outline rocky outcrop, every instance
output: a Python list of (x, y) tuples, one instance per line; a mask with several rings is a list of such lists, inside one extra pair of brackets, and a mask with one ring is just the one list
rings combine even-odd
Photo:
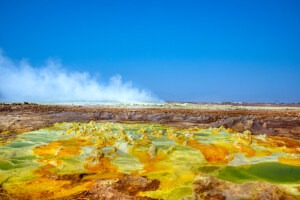
[(145, 177), (137, 176), (126, 175), (115, 182), (110, 183), (109, 181), (100, 179), (96, 182), (91, 190), (81, 192), (77, 194), (72, 195), (68, 197), (62, 198), (60, 200), (82, 199), (99, 200), (112, 200), (116, 199), (121, 200), (151, 200), (152, 198), (147, 197), (137, 196), (138, 192), (145, 191), (149, 191), (158, 189), (159, 185), (159, 180), (151, 180)]
[(284, 190), (273, 184), (268, 183), (264, 182), (260, 182), (256, 181), (243, 183), (241, 184), (233, 183), (215, 178), (215, 177), (204, 174), (198, 174), (195, 178), (193, 193), (194, 199), (217, 200), (223, 200), (227, 199), (236, 200), (241, 199), (264, 200), (291, 200), (295, 199), (295, 198), (286, 194)]

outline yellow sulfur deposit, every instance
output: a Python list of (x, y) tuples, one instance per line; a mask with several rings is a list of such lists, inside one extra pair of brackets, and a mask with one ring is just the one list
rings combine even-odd
[[(145, 176), (159, 181), (159, 187), (154, 190), (146, 191), (140, 191), (137, 195), (155, 198), (172, 199), (191, 198), (194, 178), (199, 173), (206, 173), (227, 180), (235, 182), (243, 182), (255, 180), (263, 180), (287, 187), (300, 187), (300, 142), (291, 139), (278, 137), (270, 137), (261, 135), (255, 136), (249, 131), (237, 133), (223, 127), (206, 129), (194, 128), (178, 128), (155, 124), (137, 124), (88, 122), (90, 123), (61, 123), (49, 128), (22, 134), (9, 144), (0, 144), (0, 182), (3, 188), (10, 194), (15, 194), (17, 198), (27, 197), (33, 199), (39, 199), (46, 196), (53, 198), (62, 198), (80, 192), (91, 189), (96, 180), (110, 180), (115, 182), (126, 173), (135, 176)], [(300, 191), (292, 190), (296, 196)]]

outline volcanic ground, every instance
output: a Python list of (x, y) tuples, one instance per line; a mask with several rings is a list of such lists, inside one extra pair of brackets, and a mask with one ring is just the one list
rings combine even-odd
[(26, 103), (0, 104), (0, 199), (143, 199), (300, 199), (300, 104), (192, 104), (188, 103), (108, 105), (46, 105)]

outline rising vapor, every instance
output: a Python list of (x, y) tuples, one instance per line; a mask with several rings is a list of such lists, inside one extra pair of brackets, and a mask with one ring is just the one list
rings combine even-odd
[(122, 77), (118, 75), (111, 77), (109, 82), (105, 84), (99, 82), (96, 77), (92, 76), (86, 72), (83, 73), (79, 72), (67, 71), (60, 62), (49, 60), (44, 66), (34, 67), (24, 60), (16, 62), (7, 57), (0, 51), (0, 101), (9, 102), (19, 102), (23, 101), (40, 102), (86, 102), (90, 101), (97, 102), (122, 102), (126, 103), (149, 102), (157, 102), (160, 100), (153, 96), (150, 92), (133, 87), (131, 82), (122, 82)]

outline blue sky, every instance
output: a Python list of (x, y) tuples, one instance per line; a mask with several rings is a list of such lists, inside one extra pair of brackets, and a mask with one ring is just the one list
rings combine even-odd
[(258, 102), (300, 102), (300, 1), (294, 0), (270, 0), (186, 1), (151, 0), (139, 1), (118, 1), (114, 0), (106, 1), (79, 1), (37, 0), (20, 1), (12, 0), (8, 1), (0, 0), (0, 46), (3, 50), (5, 55), (11, 59), (18, 60), (25, 58), (34, 66), (40, 66), (49, 58), (60, 59), (64, 67), (70, 71), (88, 72), (92, 75), (97, 73), (104, 81), (117, 74), (122, 75), (124, 81), (132, 81), (135, 87), (147, 89), (162, 99), (176, 101), (235, 101)]

